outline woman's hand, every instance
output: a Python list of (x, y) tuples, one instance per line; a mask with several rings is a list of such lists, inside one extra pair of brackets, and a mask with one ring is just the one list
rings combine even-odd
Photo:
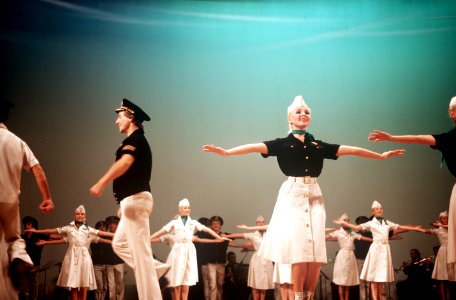
[(369, 134), (368, 139), (368, 140), (376, 142), (385, 141), (391, 141), (392, 137), (389, 133), (378, 130), (374, 130), (373, 132)]
[(215, 146), (215, 145), (210, 144), (208, 145), (203, 145), (203, 152), (210, 152), (223, 156), (227, 156), (228, 154), (226, 150), (220, 147)]
[(387, 159), (391, 157), (398, 156), (403, 156), (405, 154), (405, 150), (403, 149), (395, 149), (397, 150), (393, 150), (384, 152), (381, 154), (382, 158), (383, 159)]

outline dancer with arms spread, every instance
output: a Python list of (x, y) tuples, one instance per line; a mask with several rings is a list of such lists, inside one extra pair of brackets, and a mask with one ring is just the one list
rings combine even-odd
[(399, 149), (382, 153), (373, 152), (364, 148), (326, 143), (316, 139), (306, 131), (311, 122), (311, 111), (302, 96), (297, 96), (287, 110), (289, 127), (291, 131), (287, 137), (259, 143), (241, 145), (227, 150), (210, 144), (203, 146), (203, 151), (210, 152), (223, 156), (240, 155), (252, 153), (258, 153), (265, 157), (276, 156), (281, 170), (288, 178), (281, 186), (278, 197), (269, 226), (258, 254), (277, 263), (292, 264), (292, 274), (295, 299), (312, 299), (317, 283), (321, 265), (327, 262), (325, 242), (325, 226), (326, 216), (322, 194), (317, 179), (322, 170), (324, 159), (336, 159), (341, 156), (352, 155), (373, 159), (383, 160), (395, 156), (404, 155), (404, 150)]
[[(372, 242), (372, 239), (365, 237), (358, 233), (354, 232), (349, 228), (341, 227), (338, 230), (327, 234), (325, 239), (329, 240), (338, 241), (340, 248), (336, 255), (333, 274), (333, 281), (338, 287), (339, 298), (342, 300), (350, 300), (350, 287), (355, 286), (360, 284), (357, 262), (354, 252), (354, 239)], [(350, 221), (349, 216), (345, 213), (338, 219), (348, 222)]]
[(360, 278), (371, 283), (371, 296), (373, 300), (381, 300), (384, 283), (394, 281), (394, 274), (389, 243), (389, 230), (414, 231), (423, 232), (427, 231), (417, 226), (400, 225), (387, 220), (383, 216), (383, 207), (378, 201), (374, 201), (371, 206), (374, 217), (373, 219), (365, 223), (358, 225), (354, 225), (342, 219), (334, 220), (334, 223), (341, 225), (343, 227), (352, 229), (358, 231), (368, 230), (372, 232), (373, 238), (373, 242), (371, 245), (361, 272)]
[(57, 285), (71, 290), (71, 300), (85, 300), (87, 297), (87, 291), (96, 289), (96, 282), (92, 259), (89, 251), (90, 243), (104, 243), (111, 244), (110, 240), (99, 238), (102, 237), (113, 237), (112, 233), (101, 231), (93, 228), (86, 225), (86, 212), (84, 206), (80, 205), (74, 212), (74, 220), (66, 226), (48, 229), (30, 229), (25, 231), (44, 234), (61, 235), (62, 239), (46, 240), (41, 240), (36, 245), (52, 245), (68, 243), (68, 247), (57, 282)]
[(194, 235), (197, 231), (202, 231), (206, 232), (218, 240), (222, 241), (227, 239), (221, 237), (209, 228), (190, 217), (191, 210), (189, 200), (185, 198), (180, 201), (178, 205), (179, 209), (179, 217), (170, 221), (161, 229), (151, 235), (149, 239), (153, 240), (166, 233), (172, 232), (173, 238), (171, 251), (167, 259), (170, 268), (166, 276), (170, 286), (172, 289), (171, 294), (173, 300), (188, 300), (189, 286), (195, 285), (198, 280), (198, 275), (196, 249), (193, 243)]

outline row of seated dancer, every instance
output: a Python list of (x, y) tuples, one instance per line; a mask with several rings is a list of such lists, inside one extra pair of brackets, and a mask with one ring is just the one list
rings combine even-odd
[[(257, 217), (255, 226), (238, 225), (239, 229), (250, 230), (244, 233), (230, 234), (222, 231), (223, 219), (218, 216), (193, 220), (189, 217), (190, 205), (186, 198), (179, 203), (180, 214), (160, 230), (151, 235), (151, 242), (167, 241), (172, 249), (163, 270), (168, 272), (160, 278), (164, 299), (250, 299), (293, 299), (290, 265), (275, 264), (264, 260), (256, 254), (267, 226), (263, 217)], [(85, 263), (91, 265), (89, 269), (81, 267), (78, 281), (81, 285), (77, 290), (84, 290), (90, 299), (125, 299), (125, 265), (113, 252), (110, 242), (119, 220), (117, 216), (110, 216), (104, 221), (97, 222), (94, 231), (84, 223), (87, 219), (84, 207), (80, 205), (75, 212), (75, 218), (69, 226), (86, 226), (88, 232), (98, 232), (87, 241), (91, 251), (91, 260)], [(426, 294), (425, 299), (451, 299), (451, 293), (454, 288), (453, 283), (456, 279), (454, 266), (446, 263), (446, 243), (445, 236), (449, 216), (443, 211), (439, 216), (439, 220), (433, 223), (434, 228), (416, 230), (425, 233), (436, 235), (439, 239), (441, 246), (432, 259), (423, 260), (416, 249), (410, 252), (411, 260), (396, 271), (401, 270), (408, 275), (407, 279), (397, 283), (397, 299), (418, 299)], [(369, 299), (369, 289), (359, 275), (358, 270), (368, 256), (373, 234), (369, 231), (355, 231), (357, 225), (350, 224), (348, 216), (344, 213), (335, 223), (342, 227), (328, 229), (326, 239), (338, 241), (341, 248), (338, 252), (334, 263), (333, 286), (333, 299)], [(38, 223), (33, 217), (27, 216), (23, 220), (27, 250), (35, 264), (40, 265), (42, 245), (69, 243), (69, 250), (74, 244), (71, 234), (63, 238), (65, 229), (38, 230)], [(195, 261), (189, 265), (197, 265), (197, 275), (189, 273), (183, 278), (178, 278), (176, 269), (182, 268), (177, 261), (183, 257), (173, 257), (172, 253), (182, 236), (178, 225), (189, 221), (196, 226), (192, 231), (190, 239), (195, 245)], [(57, 285), (67, 289), (75, 279), (68, 275), (66, 260), (74, 265), (74, 259), (68, 251), (62, 264)], [(235, 247), (254, 252), (248, 265), (236, 262), (235, 252), (227, 253), (228, 247)], [(397, 239), (397, 233), (404, 232), (416, 227), (399, 226), (396, 230), (390, 230), (389, 239)], [(31, 280), (30, 291), (31, 299), (37, 299), (37, 278)], [(369, 218), (361, 216), (356, 219), (356, 224), (363, 224), (375, 220), (375, 216)], [(246, 239), (245, 243), (235, 243), (234, 239)], [(182, 249), (173, 254), (184, 255)], [(281, 287), (277, 293), (273, 291), (276, 286)], [(187, 213), (181, 213), (187, 207)], [(81, 274), (85, 269), (88, 274)], [(210, 268), (215, 264), (215, 270)], [(77, 262), (82, 266), (83, 262)]]

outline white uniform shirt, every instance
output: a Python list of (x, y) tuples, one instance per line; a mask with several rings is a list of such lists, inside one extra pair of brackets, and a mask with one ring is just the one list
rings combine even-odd
[(8, 130), (6, 126), (0, 122), (0, 203), (17, 203), (20, 192), (20, 185), (22, 168), (28, 171), (34, 166), (39, 163), (31, 150), (25, 142)]

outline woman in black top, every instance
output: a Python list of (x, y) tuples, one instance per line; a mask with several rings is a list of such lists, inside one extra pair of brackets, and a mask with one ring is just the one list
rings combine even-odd
[(404, 150), (399, 149), (382, 153), (374, 152), (363, 148), (326, 143), (315, 139), (306, 130), (311, 121), (311, 110), (304, 101), (303, 96), (297, 96), (288, 108), (288, 121), (291, 133), (286, 137), (259, 143), (241, 145), (227, 150), (210, 144), (203, 146), (203, 152), (212, 152), (222, 156), (239, 155), (254, 153), (260, 153), (263, 157), (276, 156), (281, 170), (289, 178), (282, 184), (269, 226), (258, 254), (278, 263), (292, 264), (292, 276), (294, 285), (295, 299), (312, 299), (318, 279), (321, 264), (327, 262), (325, 243), (325, 212), (322, 194), (316, 178), (321, 174), (324, 159), (336, 159), (340, 156), (351, 155), (380, 160), (404, 154)]

